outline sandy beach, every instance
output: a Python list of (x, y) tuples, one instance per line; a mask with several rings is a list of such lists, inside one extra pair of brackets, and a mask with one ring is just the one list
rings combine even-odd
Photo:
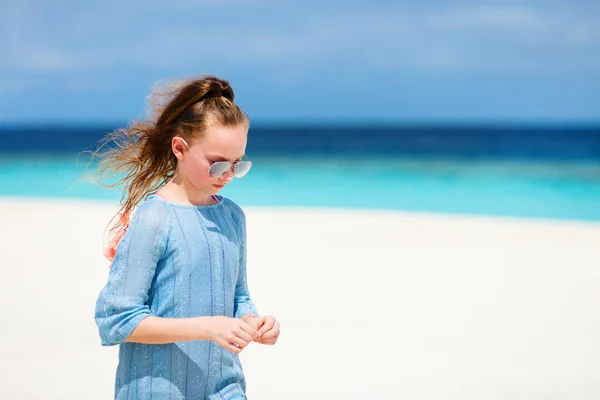
[[(464, 400), (523, 399), (600, 399), (600, 295), (600, 224), (593, 223), (357, 210), (270, 208), (248, 208), (248, 267), (250, 291), (260, 313), (274, 315), (281, 321), (281, 339), (275, 347), (252, 344), (241, 355), (248, 382), (248, 395), (251, 400), (363, 399), (460, 399)], [(0, 304), (4, 313), (0, 338), (0, 399), (89, 400), (112, 399), (117, 347), (102, 348), (93, 318), (95, 300), (107, 277), (108, 265), (101, 255), (104, 231), (116, 204), (90, 201), (7, 198), (0, 198), (0, 237), (4, 251), (0, 289)]]

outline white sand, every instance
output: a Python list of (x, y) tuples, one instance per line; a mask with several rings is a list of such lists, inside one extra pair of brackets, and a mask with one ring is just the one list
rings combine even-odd
[[(600, 399), (600, 224), (382, 212), (247, 208), (249, 228), (249, 285), (260, 312), (275, 314), (282, 323), (281, 341), (274, 347), (252, 345), (242, 353), (251, 400), (335, 399)], [(107, 276), (107, 265), (101, 256), (103, 230), (114, 208), (111, 204), (95, 202), (0, 198), (0, 238), (4, 250), (0, 296), (3, 314), (0, 335), (0, 399), (88, 400), (112, 398), (116, 348), (101, 348), (93, 318), (95, 299)]]

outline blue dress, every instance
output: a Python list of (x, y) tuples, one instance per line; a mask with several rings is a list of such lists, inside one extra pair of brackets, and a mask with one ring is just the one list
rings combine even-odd
[(119, 245), (109, 273), (108, 281), (96, 301), (95, 318), (103, 346), (120, 345), (115, 387), (115, 399), (140, 400), (246, 399), (246, 388), (244, 375), (238, 356), (211, 341), (195, 341), (158, 345), (152, 345), (124, 342), (141, 320), (150, 315), (161, 317), (176, 318), (219, 315), (238, 318), (248, 313), (257, 313), (249, 294), (246, 278), (246, 233), (244, 212), (232, 201), (221, 196), (219, 203), (208, 206), (180, 205), (171, 203), (152, 195), (134, 212), (130, 226)]

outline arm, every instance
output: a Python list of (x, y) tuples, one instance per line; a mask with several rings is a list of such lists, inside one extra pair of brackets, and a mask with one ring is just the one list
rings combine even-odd
[(128, 337), (123, 341), (128, 342), (148, 344), (164, 344), (197, 340), (211, 340), (210, 331), (211, 317), (179, 318), (164, 318), (152, 316), (148, 316), (142, 320)]
[(118, 245), (106, 285), (101, 291), (96, 303), (95, 318), (103, 345), (108, 346), (119, 344), (124, 342), (141, 321), (151, 315), (150, 309), (147, 303), (151, 283), (154, 277), (157, 265), (166, 248), (167, 236), (165, 224), (166, 210), (163, 204), (157, 203), (144, 203), (134, 214), (129, 228)]
[(238, 279), (236, 284), (234, 302), (234, 318), (240, 318), (248, 314), (258, 315), (254, 304), (250, 296), (247, 282), (246, 253), (246, 225), (245, 216), (242, 210), (240, 214), (240, 220), (239, 225), (241, 241), (239, 260), (239, 268)]
[(273, 345), (278, 341), (280, 325), (273, 316), (267, 316), (259, 317), (253, 302), (250, 296), (247, 283), (246, 253), (246, 230), (245, 217), (244, 213), (240, 209), (240, 220), (239, 224), (241, 241), (240, 251), (239, 274), (235, 292), (234, 303), (235, 304), (234, 317), (239, 318), (249, 324), (258, 331), (254, 340), (262, 344)]

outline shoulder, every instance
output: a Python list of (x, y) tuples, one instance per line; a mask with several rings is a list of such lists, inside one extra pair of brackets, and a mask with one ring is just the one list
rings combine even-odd
[(120, 259), (120, 255), (122, 251), (133, 252), (144, 252), (151, 248), (151, 252), (159, 257), (165, 249), (169, 234), (170, 226), (167, 216), (168, 209), (165, 204), (155, 201), (150, 198), (140, 203), (132, 214), (128, 225), (122, 238), (117, 244), (114, 265)]
[(132, 222), (140, 223), (146, 226), (157, 227), (164, 226), (167, 219), (168, 209), (166, 202), (159, 201), (155, 198), (151, 197), (140, 204), (134, 212), (132, 218)]
[(220, 200), (227, 209), (230, 209), (233, 213), (244, 216), (245, 214), (242, 208), (236, 203), (232, 200), (226, 197), (220, 196), (221, 198)]
[(245, 213), (241, 207), (231, 199), (221, 196), (221, 200), (223, 208), (228, 212), (233, 220), (240, 225), (245, 226), (246, 217)]

